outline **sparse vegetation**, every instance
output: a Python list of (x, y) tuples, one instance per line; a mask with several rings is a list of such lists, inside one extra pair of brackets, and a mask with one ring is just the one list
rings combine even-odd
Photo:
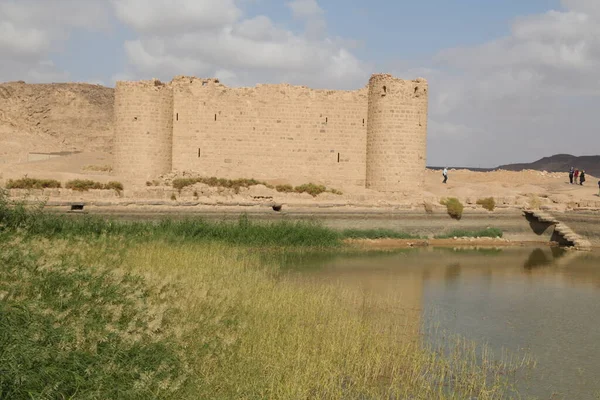
[(309, 183), (294, 187), (290, 185), (281, 185), (273, 186), (263, 182), (252, 179), (235, 179), (233, 180), (213, 177), (209, 178), (199, 177), (194, 178), (178, 178), (173, 180), (172, 187), (180, 191), (184, 188), (199, 183), (205, 184), (212, 187), (219, 187), (234, 190), (235, 193), (239, 193), (241, 188), (248, 188), (255, 185), (263, 185), (268, 188), (277, 190), (278, 192), (287, 193), (307, 193), (314, 197), (322, 193), (328, 192), (333, 194), (342, 195), (341, 191), (334, 189), (328, 190), (325, 186)]
[(103, 183), (90, 180), (83, 180), (77, 179), (66, 182), (65, 188), (77, 191), (102, 190), (114, 190), (119, 193), (124, 190), (123, 186), (120, 182), (112, 181), (105, 184)]
[(434, 238), (439, 239), (445, 239), (457, 237), (460, 238), (481, 238), (485, 237), (490, 238), (499, 238), (503, 237), (503, 233), (501, 229), (495, 228), (485, 228), (487, 229), (477, 231), (459, 230), (453, 230), (447, 233), (436, 235), (435, 234)]
[(82, 168), (84, 171), (101, 172), (112, 172), (112, 166), (108, 165), (87, 165)]
[(286, 193), (290, 193), (294, 192), (294, 188), (292, 185), (286, 184), (284, 185), (278, 185), (274, 188), (279, 192)]
[(447, 206), (447, 213), (453, 218), (459, 220), (461, 219), (464, 208), (463, 204), (456, 198), (448, 198), (440, 200), (440, 204)]
[(325, 186), (321, 185), (317, 185), (310, 183), (302, 185), (301, 185), (294, 188), (295, 193), (307, 193), (314, 197), (322, 193), (327, 192), (327, 188)]
[(241, 188), (247, 188), (254, 185), (266, 184), (253, 179), (235, 179), (233, 180), (213, 177), (209, 178), (198, 177), (196, 178), (182, 178), (174, 179), (172, 183), (173, 187), (174, 188), (181, 191), (185, 187), (193, 185), (197, 183), (202, 183), (212, 187), (219, 187), (233, 189), (235, 193), (239, 193)]
[(16, 180), (9, 179), (6, 185), (6, 189), (34, 189), (57, 188), (61, 188), (61, 184), (59, 181), (51, 179), (41, 179), (24, 177)]
[(172, 201), (176, 201), (177, 199), (177, 198), (175, 194), (176, 193), (172, 193), (170, 198)]
[(155, 180), (151, 181), (146, 181), (146, 186), (149, 187), (156, 186), (160, 186), (160, 182), (158, 180)]
[(7, 202), (0, 194), (0, 333), (0, 398), (149, 398), (182, 399), (215, 398), (315, 398), (324, 399), (393, 398), (450, 399), (475, 398), (486, 400), (514, 397), (509, 380), (516, 368), (529, 365), (528, 358), (491, 360), (487, 349), (460, 339), (445, 338), (442, 349), (428, 346), (419, 335), (420, 317), (413, 324), (405, 318), (390, 318), (390, 315), (409, 315), (396, 296), (377, 300), (377, 311), (367, 315), (361, 304), (374, 304), (370, 292), (343, 290), (333, 285), (298, 285), (295, 280), (281, 279), (279, 263), (264, 255), (268, 252), (275, 259), (289, 253), (290, 246), (337, 246), (342, 235), (314, 224), (281, 222), (257, 225), (242, 217), (237, 223), (209, 223), (198, 220), (124, 223), (86, 216), (72, 217), (42, 214), (26, 217), (32, 211)]
[(485, 209), (491, 212), (495, 210), (496, 205), (495, 201), (493, 197), (487, 197), (489, 198), (478, 199), (476, 203), (476, 204), (480, 205)]
[(540, 197), (534, 194), (529, 196), (528, 203), (529, 208), (534, 210), (539, 209), (540, 209), (541, 205), (541, 202)]

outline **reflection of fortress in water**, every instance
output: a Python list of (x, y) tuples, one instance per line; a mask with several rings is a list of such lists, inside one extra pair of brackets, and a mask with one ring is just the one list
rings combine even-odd
[[(467, 284), (471, 281), (479, 284), (492, 285), (495, 279), (500, 282), (517, 277), (517, 281), (525, 284), (531, 279), (551, 279), (552, 284), (564, 286), (573, 283), (600, 286), (600, 273), (596, 272), (597, 280), (590, 282), (587, 272), (592, 269), (598, 272), (594, 259), (585, 259), (585, 253), (568, 251), (560, 248), (547, 247), (532, 249), (515, 248), (495, 249), (439, 249), (411, 250), (394, 253), (384, 253), (356, 256), (333, 256), (329, 259), (320, 257), (305, 261), (306, 265), (312, 267), (310, 274), (304, 271), (299, 274), (301, 280), (311, 279), (322, 285), (340, 285), (346, 290), (351, 290), (362, 303), (354, 305), (369, 319), (385, 318), (401, 318), (417, 332), (423, 322), (423, 309), (428, 307), (428, 295), (442, 287), (447, 288)], [(557, 280), (557, 270), (550, 267), (565, 267), (577, 262), (579, 268), (570, 270)]]
[(355, 303), (349, 304), (371, 322), (386, 327), (390, 320), (400, 318), (410, 327), (408, 338), (412, 340), (424, 339), (434, 346), (447, 344), (447, 335), (459, 335), (478, 344), (489, 344), (491, 350), (497, 357), (506, 351), (519, 357), (530, 353), (537, 362), (536, 369), (516, 385), (526, 384), (525, 395), (548, 399), (552, 392), (569, 393), (571, 398), (584, 399), (588, 393), (600, 392), (600, 382), (597, 378), (597, 371), (600, 367), (600, 347), (596, 346), (598, 339), (600, 304), (600, 253), (566, 251), (556, 248), (540, 248), (513, 248), (476, 250), (454, 249), (422, 249), (355, 256), (333, 256), (329, 259), (312, 259), (305, 264), (295, 276), (301, 282), (308, 281), (312, 284), (341, 286), (340, 290), (352, 292)]

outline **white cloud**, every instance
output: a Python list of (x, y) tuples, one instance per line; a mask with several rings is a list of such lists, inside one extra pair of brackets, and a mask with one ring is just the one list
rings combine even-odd
[(299, 34), (277, 25), (265, 15), (245, 18), (234, 2), (229, 0), (218, 2), (207, 0), (148, 0), (144, 2), (147, 12), (138, 13), (140, 0), (113, 0), (118, 17), (135, 30), (137, 37), (124, 45), (129, 62), (130, 74), (146, 78), (155, 76), (165, 80), (175, 75), (188, 74), (203, 76), (213, 76), (218, 72), (228, 71), (223, 77), (223, 83), (252, 85), (258, 82), (286, 82), (332, 88), (351, 88), (365, 83), (368, 77), (361, 62), (346, 48), (343, 42), (324, 36), (324, 24), (323, 11), (314, 0), (297, 0), (288, 4), (295, 17), (305, 20), (305, 32)]
[(68, 77), (67, 73), (56, 68), (50, 60), (51, 52), (60, 50), (61, 46), (74, 29), (84, 28), (88, 30), (107, 30), (109, 25), (107, 4), (103, 1), (85, 0), (58, 0), (50, 1), (28, 0), (1, 0), (0, 5), (0, 51), (3, 60), (0, 64), (0, 81), (9, 80), (25, 80), (33, 82), (62, 80)]
[(288, 5), (291, 9), (293, 13), (294, 17), (301, 19), (305, 19), (317, 17), (323, 15), (323, 10), (318, 4), (316, 0), (295, 0), (288, 3)]
[(237, 21), (241, 14), (241, 10), (236, 6), (233, 0), (220, 0), (216, 1), (206, 0), (111, 0), (117, 15), (123, 22), (129, 25), (137, 31), (154, 35), (158, 34), (177, 33), (190, 30), (219, 28), (227, 24), (231, 24)]
[(597, 153), (600, 146), (600, 136), (596, 132), (595, 112), (589, 111), (600, 106), (600, 8), (597, 1), (567, 0), (563, 3), (568, 9), (561, 11), (549, 11), (538, 15), (516, 18), (513, 23), (510, 35), (475, 47), (450, 49), (440, 52), (436, 58), (437, 68), (427, 76), (430, 86), (430, 122), (429, 161), (435, 164), (465, 164), (491, 166), (508, 162), (533, 160), (550, 154), (570, 152), (574, 154)]

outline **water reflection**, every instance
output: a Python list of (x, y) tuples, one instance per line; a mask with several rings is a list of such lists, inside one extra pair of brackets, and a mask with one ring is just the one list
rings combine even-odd
[(524, 264), (524, 270), (531, 270), (533, 269), (551, 265), (552, 263), (552, 259), (546, 255), (542, 249), (538, 248), (533, 250)]
[[(576, 252), (547, 247), (542, 248), (470, 249), (439, 249), (429, 248), (409, 251), (348, 254), (335, 254), (287, 255), (282, 263), (287, 269), (286, 276), (299, 282), (324, 285), (337, 285), (341, 288), (364, 294), (364, 310), (368, 318), (405, 318), (406, 322), (425, 330), (434, 325), (451, 333), (459, 334), (482, 343), (488, 343), (498, 351), (503, 348), (515, 351), (526, 349), (534, 355), (539, 364), (528, 382), (520, 382), (519, 387), (523, 394), (543, 399), (596, 399), (600, 394), (600, 380), (597, 376), (600, 366), (600, 254)], [(391, 303), (400, 304), (407, 310), (404, 315), (394, 314)]]

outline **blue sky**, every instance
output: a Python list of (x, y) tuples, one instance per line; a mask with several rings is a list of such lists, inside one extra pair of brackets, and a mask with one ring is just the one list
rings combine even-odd
[(319, 88), (352, 89), (364, 86), (372, 72), (389, 72), (407, 80), (422, 76), (430, 83), (430, 107), (428, 131), (428, 164), (437, 165), (494, 166), (502, 163), (528, 161), (556, 153), (600, 154), (600, 139), (594, 114), (600, 103), (600, 0), (453, 0), (387, 1), (377, 0), (0, 0), (0, 48), (4, 61), (0, 66), (0, 81), (23, 80), (30, 82), (83, 81), (113, 86), (116, 79), (170, 79), (175, 75), (216, 76), (230, 86), (252, 85), (263, 82), (286, 82)]

